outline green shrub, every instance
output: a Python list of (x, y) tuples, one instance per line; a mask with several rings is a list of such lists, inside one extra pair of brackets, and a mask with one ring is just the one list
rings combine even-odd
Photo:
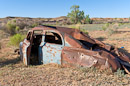
[(31, 28), (33, 28), (39, 25), (38, 23), (35, 23), (31, 25)]
[(15, 31), (16, 25), (16, 24), (11, 21), (8, 21), (6, 25), (5, 31), (11, 35), (17, 34), (16, 33), (16, 29)]
[(5, 26), (4, 31), (10, 34), (10, 35), (14, 35), (14, 34), (18, 33), (21, 28), (20, 27), (16, 25), (16, 20), (11, 20), (10, 22), (9, 20)]
[(124, 25), (124, 23), (118, 23), (118, 26)]
[(83, 32), (86, 34), (88, 34), (88, 31), (84, 29), (79, 30)]
[(107, 23), (103, 26), (102, 25), (102, 30), (106, 31), (107, 27), (108, 29), (110, 25), (111, 24)]
[(80, 29), (81, 24), (77, 24), (69, 26), (69, 28), (78, 29)]
[(110, 28), (106, 30), (108, 31), (107, 32), (108, 36), (112, 36), (110, 35), (117, 33), (117, 29), (115, 28)]
[(105, 25), (106, 27), (110, 27), (108, 26), (111, 24), (107, 23)]
[(1, 42), (0, 45), (0, 51), (2, 47), (2, 46)]
[(15, 30), (18, 31), (20, 30), (20, 27), (18, 26), (16, 26)]
[(86, 15), (85, 20), (86, 25), (87, 24), (91, 24), (92, 22), (92, 21), (89, 16), (90, 15)]
[(85, 33), (86, 34), (88, 34), (88, 31), (85, 29), (81, 29), (81, 25), (79, 24), (75, 24), (77, 25), (69, 26), (69, 28), (77, 29)]
[(23, 22), (19, 22), (21, 23), (17, 23), (17, 27), (18, 25), (21, 30), (28, 26), (27, 23)]
[(115, 76), (120, 77), (125, 77), (125, 73), (124, 70), (122, 70), (118, 69), (117, 72), (114, 73)]
[(10, 40), (9, 44), (13, 46), (19, 46), (19, 43), (24, 40), (25, 36), (26, 35), (16, 34), (10, 38)]
[(15, 19), (11, 21), (15, 22), (13, 23), (16, 23), (16, 20)]
[(105, 31), (107, 28), (104, 26), (102, 26), (102, 30)]

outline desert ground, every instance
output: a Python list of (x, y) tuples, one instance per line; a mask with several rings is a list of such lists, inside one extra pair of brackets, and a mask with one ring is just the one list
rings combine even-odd
[[(123, 71), (119, 70), (117, 72), (113, 73), (112, 73), (110, 69), (103, 71), (99, 70), (95, 68), (68, 68), (62, 67), (59, 65), (52, 65), (50, 64), (46, 65), (28, 66), (28, 67), (23, 65), (23, 63), (21, 62), (18, 54), (14, 52), (15, 47), (11, 46), (8, 45), (9, 39), (10, 38), (3, 35), (6, 34), (2, 31), (0, 31), (0, 37), (2, 38), (0, 42), (1, 43), (0, 56), (0, 86), (44, 86), (129, 86), (130, 84), (130, 75), (128, 74), (124, 74)], [(110, 36), (108, 36), (106, 31), (100, 30), (88, 31), (89, 35), (94, 38), (104, 42), (105, 43), (116, 46), (118, 48), (124, 47), (123, 48), (119, 50), (123, 52), (130, 57), (130, 28), (125, 28), (123, 29), (118, 29), (118, 31)]]

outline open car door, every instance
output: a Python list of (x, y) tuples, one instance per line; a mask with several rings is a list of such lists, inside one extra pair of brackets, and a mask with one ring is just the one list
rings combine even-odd
[(21, 58), (22, 56), (21, 60), (22, 59), (24, 64), (27, 65), (29, 65), (30, 61), (29, 63), (30, 59), (29, 61), (30, 57), (31, 50), (33, 39), (32, 34), (34, 33), (31, 31), (29, 31), (26, 39), (23, 39), (25, 40), (21, 43), (20, 43), (22, 50), (22, 54), (19, 55), (22, 55)]
[(45, 31), (45, 34), (43, 38), (44, 41), (43, 42), (45, 43), (41, 44), (42, 48), (43, 55), (42, 59), (43, 57), (43, 64), (53, 63), (60, 64), (61, 64), (61, 53), (64, 46), (64, 43), (62, 35), (60, 33), (52, 31)]

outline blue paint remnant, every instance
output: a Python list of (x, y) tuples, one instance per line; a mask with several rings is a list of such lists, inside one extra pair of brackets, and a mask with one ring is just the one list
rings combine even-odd
[(120, 48), (125, 48), (123, 46)]

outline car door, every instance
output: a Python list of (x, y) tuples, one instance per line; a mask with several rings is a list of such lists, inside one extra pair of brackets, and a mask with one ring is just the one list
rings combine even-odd
[(29, 31), (26, 39), (23, 39), (25, 40), (21, 43), (19, 44), (22, 45), (22, 58), (20, 59), (22, 59), (24, 64), (27, 65), (29, 64), (30, 58), (31, 48), (33, 40), (32, 36), (33, 32), (31, 31)]
[(64, 43), (62, 35), (58, 32), (52, 31), (46, 31), (44, 32), (45, 36), (44, 34), (42, 41), (43, 40), (41, 47), (42, 45), (42, 56), (43, 64), (53, 63), (60, 64), (61, 64), (61, 52), (64, 46)]

